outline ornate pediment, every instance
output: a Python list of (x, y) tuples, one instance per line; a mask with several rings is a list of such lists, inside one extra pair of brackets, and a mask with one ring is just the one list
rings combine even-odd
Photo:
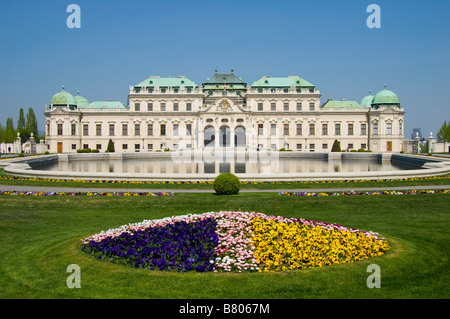
[(222, 98), (217, 100), (206, 109), (205, 111), (209, 113), (239, 113), (244, 112), (244, 109), (240, 106), (236, 104), (235, 104), (233, 100), (228, 98)]

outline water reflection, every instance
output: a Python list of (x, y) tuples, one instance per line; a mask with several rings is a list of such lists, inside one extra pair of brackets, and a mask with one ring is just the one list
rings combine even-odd
[(175, 162), (169, 159), (130, 159), (90, 160), (86, 161), (74, 160), (66, 162), (53, 163), (42, 167), (35, 167), (35, 169), (45, 170), (78, 172), (97, 173), (122, 173), (167, 174), (175, 175), (186, 174), (215, 174), (227, 172), (238, 174), (283, 174), (345, 172), (361, 172), (384, 171), (411, 169), (411, 167), (406, 167), (386, 161), (379, 161), (375, 159), (343, 160), (330, 160), (299, 158), (278, 158), (275, 160), (263, 160), (258, 158), (257, 160), (242, 159), (238, 160), (213, 160), (198, 162), (193, 161), (185, 162)]

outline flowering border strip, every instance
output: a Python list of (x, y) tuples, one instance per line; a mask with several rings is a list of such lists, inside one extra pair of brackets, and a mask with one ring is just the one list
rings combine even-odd
[(174, 196), (174, 193), (158, 192), (159, 193), (143, 192), (42, 192), (20, 191), (0, 191), (0, 195), (21, 196)]
[[(139, 181), (117, 180), (94, 180), (72, 179), (60, 179), (48, 178), (30, 177), (8, 176), (0, 176), (0, 180), (38, 181), (55, 182), (78, 182), (90, 184), (96, 183), (105, 184), (151, 184), (158, 185), (165, 184), (163, 185), (198, 184), (208, 184), (212, 185), (214, 181)], [(313, 181), (304, 181), (300, 180), (296, 181), (241, 181), (242, 184), (254, 185), (259, 184), (281, 185), (298, 184), (329, 184), (355, 182), (384, 182), (407, 181), (435, 180), (442, 179), (450, 179), (450, 175), (443, 176), (423, 177), (392, 179), (369, 179), (357, 180), (353, 179), (345, 180), (335, 180)]]
[[(186, 271), (191, 270), (202, 271), (227, 272), (282, 271), (305, 268), (320, 267), (327, 265), (352, 262), (381, 255), (390, 249), (389, 243), (377, 233), (350, 228), (341, 225), (296, 218), (289, 218), (252, 212), (221, 211), (195, 215), (191, 214), (144, 221), (118, 227), (81, 239), (82, 250), (98, 258), (121, 262), (137, 268), (141, 267), (151, 269)], [(182, 236), (173, 236), (177, 229), (186, 229), (190, 227), (196, 231), (186, 244), (186, 231), (181, 232)], [(164, 234), (152, 237), (151, 234)], [(212, 254), (211, 246), (215, 247)], [(146, 238), (143, 243), (141, 238)]]
[(366, 191), (364, 192), (360, 191), (338, 192), (279, 192), (278, 195), (285, 196), (320, 196), (318, 197), (325, 196), (330, 196), (353, 195), (405, 195), (428, 194), (450, 194), (450, 190), (445, 189), (443, 190), (417, 190), (395, 191)]

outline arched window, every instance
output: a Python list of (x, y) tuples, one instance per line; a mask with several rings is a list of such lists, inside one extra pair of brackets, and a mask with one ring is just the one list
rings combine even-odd
[(207, 147), (214, 147), (215, 145), (215, 131), (213, 126), (207, 126), (204, 130), (204, 146)]

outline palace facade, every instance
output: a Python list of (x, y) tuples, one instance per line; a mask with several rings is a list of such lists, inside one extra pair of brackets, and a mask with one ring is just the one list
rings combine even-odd
[(150, 76), (142, 82), (130, 87), (127, 104), (117, 101), (89, 101), (78, 94), (75, 96), (64, 90), (54, 95), (45, 109), (46, 139), (50, 152), (67, 153), (88, 148), (106, 151), (109, 140), (113, 140), (115, 152), (149, 152), (163, 150), (217, 148), (224, 148), (228, 150), (281, 149), (303, 152), (330, 152), (335, 139), (339, 141), (341, 149), (349, 151), (362, 149), (377, 152), (402, 152), (404, 136), (404, 111), (396, 94), (385, 88), (374, 95), (370, 93), (359, 102), (347, 100), (328, 100), (321, 104), (321, 94), (317, 87), (299, 76), (276, 77), (264, 76), (250, 85), (233, 73), (221, 74), (217, 72), (199, 86), (185, 76), (171, 77)]

